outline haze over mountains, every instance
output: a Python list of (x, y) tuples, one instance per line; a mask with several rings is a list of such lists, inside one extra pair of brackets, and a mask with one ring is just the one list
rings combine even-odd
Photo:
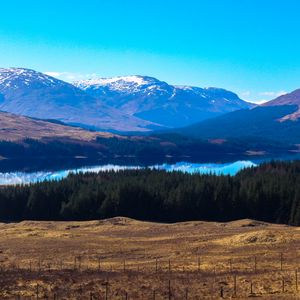
[(151, 77), (131, 76), (79, 82), (73, 85), (36, 71), (22, 68), (11, 68), (9, 69), (0, 69), (0, 110), (22, 115), (43, 119), (54, 119), (69, 124), (97, 130), (125, 131), (133, 131), (137, 132), (185, 126), (204, 119), (239, 109), (254, 106), (242, 100), (234, 93), (221, 89), (212, 88), (204, 89), (193, 87), (175, 87)]

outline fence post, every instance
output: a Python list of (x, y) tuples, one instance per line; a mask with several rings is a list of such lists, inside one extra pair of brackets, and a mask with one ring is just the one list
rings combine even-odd
[(169, 270), (169, 273), (171, 273), (171, 262), (169, 258), (169, 268), (168, 266)]
[(201, 268), (201, 264), (200, 257), (198, 257), (198, 272), (199, 272)]
[(108, 300), (108, 282), (106, 282), (105, 296), (105, 300)]
[(39, 257), (38, 266), (38, 271), (41, 272), (41, 259)]
[(40, 299), (39, 298), (39, 284), (37, 284), (36, 287), (36, 300)]
[(223, 298), (224, 298), (224, 293), (223, 286), (221, 286), (220, 289), (220, 297)]
[(155, 269), (157, 274), (158, 270), (158, 259), (156, 257), (156, 261), (155, 264), (156, 262), (156, 266)]
[(168, 299), (171, 300), (171, 282), (169, 279), (168, 284)]
[(237, 295), (237, 284), (236, 275), (234, 275), (234, 297), (238, 296)]
[(282, 291), (284, 294), (285, 290), (285, 281), (283, 277), (282, 278)]
[(280, 256), (280, 270), (283, 271), (283, 254), (281, 251)]
[(185, 300), (188, 300), (188, 288), (186, 288), (185, 293)]
[(296, 291), (298, 291), (298, 271), (296, 268), (295, 273), (295, 281)]
[(255, 255), (254, 260), (254, 272), (257, 273), (257, 258)]
[(78, 268), (80, 272), (81, 269), (81, 261), (82, 257), (79, 255), (77, 259), (78, 259)]

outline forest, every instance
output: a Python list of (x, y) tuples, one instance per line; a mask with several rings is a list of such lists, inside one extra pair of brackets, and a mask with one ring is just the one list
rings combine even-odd
[(249, 150), (274, 155), (290, 153), (291, 150), (297, 151), (297, 146), (262, 138), (247, 137), (222, 140), (205, 140), (196, 138), (186, 137), (179, 134), (167, 133), (160, 133), (162, 134), (139, 136), (121, 136), (108, 138), (99, 137), (92, 141), (82, 141), (66, 138), (43, 138), (39, 140), (27, 138), (19, 141), (0, 141), (0, 157), (23, 160), (41, 158), (73, 158), (77, 156), (86, 157), (90, 159), (125, 157), (135, 157), (141, 160), (148, 160), (153, 158), (155, 161), (159, 160), (163, 160), (167, 157), (188, 157), (199, 160), (210, 160), (209, 157), (220, 158), (232, 158), (233, 154), (239, 157), (244, 157)]
[(107, 218), (117, 216), (124, 216), (142, 220), (165, 222), (174, 222), (192, 220), (227, 221), (244, 218), (250, 218), (264, 221), (294, 225), (300, 225), (300, 161), (289, 162), (274, 161), (243, 170), (234, 176), (225, 176), (192, 174), (145, 169), (140, 170), (110, 171), (96, 173), (72, 174), (60, 181), (43, 182), (28, 185), (6, 186), (0, 186), (0, 220), (5, 222), (25, 220), (87, 220)]

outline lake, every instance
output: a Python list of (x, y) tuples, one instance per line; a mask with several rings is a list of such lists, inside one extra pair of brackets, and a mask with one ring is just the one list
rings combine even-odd
[[(140, 169), (145, 167), (145, 166), (135, 165), (127, 165), (106, 164), (102, 165), (88, 166), (58, 170), (43, 170), (32, 172), (20, 171), (0, 172), (0, 184), (3, 185), (26, 184), (48, 180), (59, 180), (67, 177), (70, 173), (89, 172), (94, 172), (116, 170), (114, 171), (129, 169)], [(181, 162), (171, 164), (167, 163), (152, 165), (146, 167), (153, 169), (171, 171), (178, 171), (192, 173), (208, 174), (213, 173), (219, 175), (234, 175), (242, 169), (258, 165), (254, 161), (241, 160), (227, 163), (203, 163)]]
[(147, 168), (169, 171), (177, 171), (191, 173), (225, 175), (234, 175), (242, 169), (256, 166), (264, 162), (272, 160), (293, 160), (300, 159), (300, 154), (290, 156), (265, 158), (241, 159), (236, 158), (231, 161), (216, 160), (212, 162), (178, 161), (167, 160), (166, 162), (142, 161), (120, 159), (107, 161), (90, 161), (82, 159), (68, 160), (58, 160), (52, 159), (28, 161), (20, 160), (4, 160), (0, 161), (0, 185), (5, 185), (26, 184), (44, 181), (45, 180), (60, 180), (66, 177), (71, 173), (88, 172), (94, 172), (114, 170), (136, 169)]

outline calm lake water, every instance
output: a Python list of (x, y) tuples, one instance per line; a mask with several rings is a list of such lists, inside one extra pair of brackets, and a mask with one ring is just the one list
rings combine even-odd
[(83, 159), (58, 159), (60, 160), (50, 159), (22, 160), (0, 160), (0, 185), (28, 184), (48, 180), (59, 180), (67, 177), (70, 173), (89, 172), (94, 172), (96, 173), (100, 171), (134, 169), (148, 168), (160, 170), (165, 170), (170, 172), (175, 171), (190, 173), (208, 174), (212, 173), (218, 175), (234, 175), (242, 169), (258, 165), (264, 162), (272, 160), (300, 160), (300, 153), (294, 155), (264, 158), (258, 157), (250, 159), (240, 158), (232, 158), (232, 160), (212, 159), (213, 162), (208, 163), (204, 161), (179, 161), (167, 160), (167, 162), (157, 162), (157, 160), (137, 160), (119, 159), (98, 161), (91, 161)]
[[(70, 173), (89, 172), (95, 172), (113, 170), (138, 169), (145, 168), (138, 165), (127, 165), (105, 164), (102, 165), (83, 167), (51, 171), (44, 171), (26, 172), (22, 171), (6, 172), (0, 172), (0, 185), (4, 185), (25, 184), (43, 181), (46, 180), (59, 180), (67, 177)], [(228, 163), (201, 163), (179, 162), (172, 164), (167, 163), (148, 166), (149, 168), (170, 171), (179, 171), (189, 173), (195, 173), (206, 174), (213, 173), (219, 175), (223, 174), (226, 175), (234, 175), (242, 169), (258, 165), (255, 162), (246, 160), (239, 160)]]

